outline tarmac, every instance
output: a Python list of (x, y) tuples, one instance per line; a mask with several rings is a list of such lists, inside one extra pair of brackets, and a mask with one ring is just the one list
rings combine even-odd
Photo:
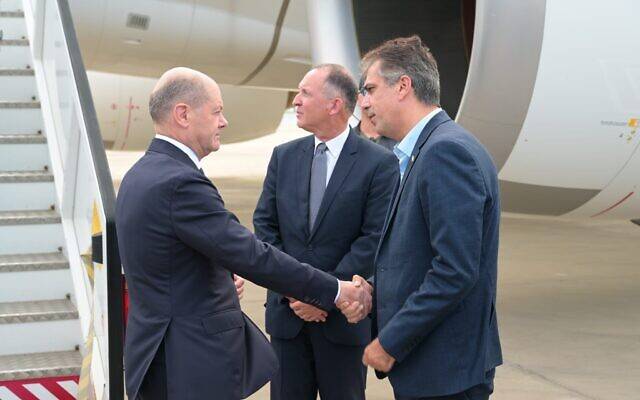
[[(640, 400), (640, 227), (627, 221), (567, 220), (504, 214), (502, 219), (499, 262), (498, 304), (497, 311), (505, 364), (497, 369), (493, 400)], [(220, 190), (228, 208), (236, 214), (244, 225), (252, 229), (252, 214), (261, 190), (262, 181), (273, 146), (307, 134), (294, 127), (291, 114), (286, 114), (277, 133), (253, 141), (229, 145), (205, 159), (204, 170)], [(264, 289), (248, 282), (242, 308), (260, 327), (264, 328)], [(125, 171), (141, 156), (143, 152), (107, 152), (116, 188)], [(369, 400), (394, 399), (389, 380), (379, 380), (369, 371), (366, 395)], [(264, 400), (269, 398), (268, 385), (249, 399)]]

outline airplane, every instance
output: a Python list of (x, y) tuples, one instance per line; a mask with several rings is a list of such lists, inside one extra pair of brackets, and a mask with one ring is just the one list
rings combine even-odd
[[(357, 74), (359, 55), (388, 38), (416, 33), (429, 45), (440, 66), (442, 91), (442, 108), (485, 143), (499, 168), (504, 211), (528, 214), (588, 218), (637, 219), (640, 215), (638, 131), (640, 124), (640, 47), (626, 27), (634, 26), (631, 9), (640, 11), (640, 5), (632, 0), (609, 2), (567, 0), (558, 2), (540, 0), (517, 2), (494, 0), (368, 1), (303, 1), (141, 0), (134, 2), (119, 0), (71, 1), (71, 8), (94, 97), (106, 148), (117, 150), (143, 150), (154, 134), (147, 108), (148, 95), (156, 78), (168, 68), (182, 64), (205, 72), (222, 84), (226, 114), (231, 123), (224, 136), (227, 143), (247, 140), (274, 132), (302, 76), (314, 64), (338, 58)], [(600, 23), (594, 28), (594, 15)]]
[[(633, 33), (640, 5), (636, 0), (595, 1), (497, 0), (297, 0), (68, 0), (83, 58), (89, 76), (105, 148), (113, 150), (144, 150), (154, 134), (147, 108), (148, 95), (160, 73), (179, 64), (206, 72), (221, 84), (229, 126), (223, 136), (228, 144), (274, 133), (303, 75), (315, 64), (333, 61), (344, 65), (357, 75), (360, 55), (388, 38), (419, 34), (438, 60), (442, 87), (441, 106), (486, 145), (498, 166), (504, 212), (586, 219), (628, 219), (640, 224), (638, 128), (640, 124), (640, 44)], [(95, 388), (108, 387), (114, 397), (122, 378), (120, 368), (107, 368), (112, 342), (117, 356), (120, 342), (106, 340), (121, 329), (121, 304), (110, 294), (107, 281), (119, 291), (120, 268), (104, 268), (102, 257), (90, 258), (91, 250), (113, 262), (112, 229), (98, 204), (98, 171), (103, 178), (108, 168), (97, 169), (86, 139), (97, 137), (89, 135), (78, 87), (73, 85), (67, 59), (36, 58), (28, 46), (46, 46), (47, 56), (63, 54), (68, 37), (52, 36), (37, 22), (38, 5), (51, 11), (67, 0), (0, 0), (0, 34), (1, 88), (0, 115), (0, 144), (5, 147), (0, 182), (8, 188), (0, 207), (0, 270), (3, 274), (0, 304), (17, 305), (33, 302), (55, 308), (52, 316), (42, 311), (40, 324), (33, 324), (30, 313), (22, 320), (0, 315), (5, 339), (0, 347), (0, 356), (26, 357), (25, 353), (72, 353), (70, 372), (77, 370), (79, 347), (88, 339), (90, 370)], [(55, 385), (80, 386), (75, 371)], [(57, 82), (71, 84), (55, 91)], [(60, 68), (48, 68), (55, 60)]]

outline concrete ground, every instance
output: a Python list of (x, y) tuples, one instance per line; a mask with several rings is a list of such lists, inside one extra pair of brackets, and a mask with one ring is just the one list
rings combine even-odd
[[(504, 215), (502, 221), (499, 270), (498, 314), (505, 363), (497, 372), (494, 400), (620, 400), (640, 399), (640, 228), (628, 222), (588, 221), (572, 221)], [(205, 160), (205, 170), (220, 190), (227, 205), (245, 225), (251, 227), (251, 216), (261, 189), (262, 179), (272, 146), (301, 135), (286, 117), (278, 133), (262, 139), (227, 146)], [(249, 284), (242, 302), (243, 309), (263, 328), (265, 289)], [(142, 153), (108, 153), (116, 186), (124, 173)], [(366, 397), (371, 400), (393, 399), (389, 381), (379, 381), (370, 372)], [(253, 400), (268, 400), (268, 386), (249, 398)]]

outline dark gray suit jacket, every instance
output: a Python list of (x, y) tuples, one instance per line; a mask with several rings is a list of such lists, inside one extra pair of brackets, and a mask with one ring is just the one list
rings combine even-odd
[[(227, 210), (216, 188), (181, 150), (166, 141), (154, 139), (145, 155), (131, 168), (122, 181), (117, 200), (117, 225), (119, 249), (129, 288), (130, 302), (125, 348), (126, 385), (128, 398), (135, 399), (151, 362), (160, 344), (164, 339), (166, 358), (167, 390), (169, 399), (197, 399), (210, 398), (236, 400), (247, 394), (247, 363), (260, 363), (262, 349), (248, 348), (246, 343), (249, 334), (256, 334), (243, 318), (230, 270), (258, 284), (304, 300), (327, 310), (333, 308), (337, 287), (336, 279), (311, 267), (302, 265), (291, 257), (260, 241)], [(247, 359), (247, 350), (255, 353), (256, 360)]]
[(473, 136), (449, 118), (444, 111), (435, 115), (424, 128), (413, 150), (412, 157), (398, 189), (386, 220), (375, 263), (375, 300), (376, 308), (374, 327), (382, 345), (397, 361), (389, 375), (396, 396), (416, 398), (447, 395), (461, 392), (477, 384), (485, 383), (489, 372), (502, 362), (495, 308), (500, 207), (497, 171), (488, 152)]
[[(351, 280), (355, 273), (368, 278), (373, 272), (373, 261), (384, 219), (398, 174), (398, 163), (395, 156), (381, 147), (356, 135), (352, 130), (345, 143), (327, 186), (313, 231), (308, 229), (310, 172), (314, 151), (314, 136), (309, 136), (277, 146), (273, 152), (264, 184), (263, 191), (254, 214), (254, 224), (256, 235), (261, 239), (279, 248), (302, 262), (308, 263), (343, 280)], [(266, 331), (276, 338), (291, 339), (298, 334), (304, 323), (289, 307), (287, 299), (270, 290), (266, 305)], [(325, 337), (335, 343), (351, 345), (363, 345), (370, 343), (370, 322), (368, 318), (357, 324), (350, 324), (338, 310), (333, 310), (322, 325)]]

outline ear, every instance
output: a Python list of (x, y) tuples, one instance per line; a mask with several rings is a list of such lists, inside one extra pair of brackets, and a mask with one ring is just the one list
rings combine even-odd
[(173, 109), (172, 116), (175, 122), (181, 127), (186, 128), (189, 126), (189, 116), (190, 108), (187, 104), (181, 103), (177, 103)]
[(328, 109), (329, 115), (334, 115), (338, 114), (343, 110), (344, 106), (344, 101), (340, 98), (335, 98), (330, 101)]
[(396, 84), (397, 86), (396, 90), (397, 90), (399, 100), (402, 100), (406, 98), (413, 90), (413, 86), (412, 81), (410, 77), (406, 75), (402, 75)]

